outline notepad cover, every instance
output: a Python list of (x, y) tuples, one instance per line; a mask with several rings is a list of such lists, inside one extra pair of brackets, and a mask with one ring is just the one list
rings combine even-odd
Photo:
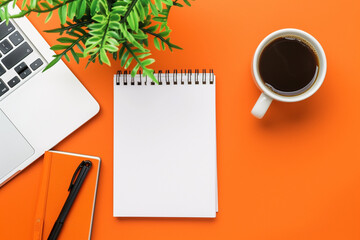
[(100, 165), (100, 158), (95, 157), (61, 152), (49, 151), (45, 153), (43, 175), (36, 214), (34, 229), (34, 239), (38, 240), (47, 239), (56, 220), (69, 194), (68, 190), (73, 174), (80, 163), (84, 160), (91, 160), (92, 166), (78, 194), (66, 219), (60, 234), (57, 240), (76, 239), (90, 239), (91, 234), (93, 214), (94, 210)]
[(215, 84), (194, 84), (190, 85), (186, 82), (177, 85), (173, 84), (151, 85), (149, 81), (148, 84), (136, 85), (141, 80), (139, 76), (135, 77), (133, 86), (130, 82), (131, 76), (126, 76), (129, 81), (127, 85), (117, 85), (114, 78), (114, 203), (113, 214), (117, 217), (215, 217), (217, 209), (216, 141), (215, 88)]

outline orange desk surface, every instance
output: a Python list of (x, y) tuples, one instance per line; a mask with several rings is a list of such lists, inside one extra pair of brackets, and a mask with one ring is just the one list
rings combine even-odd
[[(92, 65), (85, 70), (85, 60), (79, 66), (73, 61), (67, 64), (100, 104), (101, 109), (98, 115), (54, 148), (58, 150), (100, 156), (102, 161), (94, 220), (92, 240), (115, 239), (272, 239), (276, 240), (303, 239), (360, 239), (360, 148), (359, 144), (360, 124), (360, 107), (358, 94), (360, 89), (360, 2), (356, 0), (274, 0), (232, 1), (198, 0), (190, 7), (172, 9), (169, 24), (173, 30), (172, 40), (183, 47), (184, 51), (164, 52), (153, 51), (157, 60), (153, 67), (157, 70), (181, 68), (214, 68), (217, 78), (217, 117), (219, 212), (216, 219), (176, 219), (116, 218), (112, 217), (113, 142), (112, 137), (113, 123), (112, 78), (119, 66), (119, 62), (112, 62), (112, 67)], [(324, 84), (316, 94), (306, 101), (290, 104), (274, 102), (263, 120), (256, 119), (249, 113), (260, 93), (253, 82), (250, 69), (253, 53), (262, 39), (271, 32), (285, 27), (293, 27), (307, 31), (318, 39), (326, 52), (328, 63), (328, 71)], [(0, 239), (31, 239), (34, 216), (43, 162), (42, 157), (0, 190)], [(57, 17), (47, 24), (43, 23), (44, 18), (33, 15), (29, 18), (40, 31), (59, 26)], [(49, 43), (54, 44), (57, 34), (42, 34)]]

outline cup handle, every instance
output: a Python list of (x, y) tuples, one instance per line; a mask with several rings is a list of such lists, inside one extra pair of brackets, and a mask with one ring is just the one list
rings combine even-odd
[(263, 118), (263, 117), (268, 109), (273, 99), (266, 95), (267, 94), (262, 93), (258, 99), (251, 112), (254, 116), (260, 119)]

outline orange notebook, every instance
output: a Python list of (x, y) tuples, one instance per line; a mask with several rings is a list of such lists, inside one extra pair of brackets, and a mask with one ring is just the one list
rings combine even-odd
[(56, 220), (69, 194), (68, 189), (73, 175), (79, 164), (84, 160), (91, 160), (92, 166), (85, 179), (66, 219), (58, 238), (59, 240), (72, 239), (90, 239), (92, 226), (93, 217), (98, 181), (100, 166), (100, 158), (96, 157), (69, 153), (53, 151), (49, 151), (45, 153), (43, 175), (35, 219), (34, 232), (34, 240), (38, 240), (47, 239)]

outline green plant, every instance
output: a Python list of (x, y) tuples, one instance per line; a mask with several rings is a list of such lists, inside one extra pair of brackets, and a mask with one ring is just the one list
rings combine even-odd
[[(45, 31), (51, 33), (57, 33), (62, 36), (56, 40), (60, 43), (52, 46), (52, 50), (58, 51), (54, 58), (46, 67), (44, 71), (48, 69), (58, 62), (63, 57), (70, 62), (70, 54), (78, 64), (80, 58), (88, 58), (88, 64), (97, 60), (102, 64), (110, 65), (109, 54), (116, 60), (120, 61), (122, 67), (127, 69), (134, 60), (136, 63), (131, 72), (134, 76), (141, 67), (143, 74), (150, 77), (153, 81), (157, 82), (152, 69), (148, 68), (155, 60), (149, 57), (151, 54), (148, 48), (149, 44), (149, 37), (153, 38), (153, 43), (158, 50), (163, 50), (167, 47), (171, 50), (181, 48), (170, 41), (169, 35), (171, 30), (168, 26), (167, 22), (170, 10), (173, 6), (180, 7), (184, 5), (177, 0), (58, 0), (23, 0), (21, 8), (21, 12), (15, 15), (10, 15), (8, 11), (9, 4), (15, 5), (18, 0), (0, 0), (0, 18), (7, 21), (11, 18), (19, 18), (33, 13), (42, 14), (47, 14), (46, 22), (50, 20), (54, 11), (58, 12), (61, 24), (59, 28)], [(182, 0), (186, 5), (191, 6), (188, 0)]]

